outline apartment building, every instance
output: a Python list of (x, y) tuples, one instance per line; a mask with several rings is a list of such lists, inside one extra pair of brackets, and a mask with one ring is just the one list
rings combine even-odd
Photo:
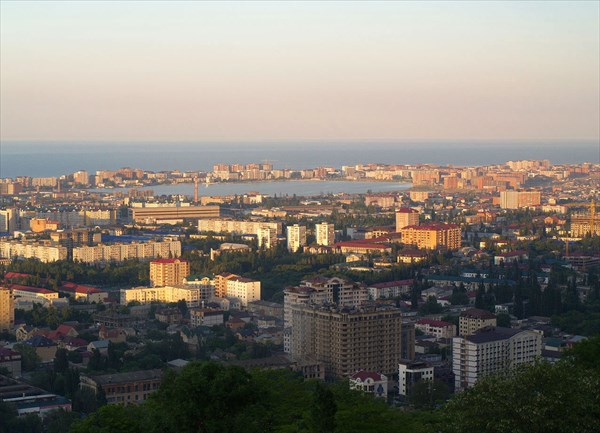
[(292, 307), (292, 323), (290, 341), (291, 356), (296, 360), (312, 359), (325, 365), (325, 377), (330, 378), (346, 377), (360, 370), (375, 371), (387, 375), (396, 373), (401, 356), (402, 312), (396, 308), (372, 307), (342, 307), (307, 305), (297, 305)]
[(287, 227), (287, 247), (290, 252), (295, 252), (299, 249), (307, 244), (306, 231), (306, 226), (295, 224), (295, 225)]
[(198, 230), (201, 232), (231, 233), (236, 235), (249, 234), (254, 234), (258, 236), (261, 228), (266, 227), (275, 230), (275, 235), (282, 234), (282, 223), (278, 222), (241, 221), (226, 219), (200, 219), (198, 222)]
[(277, 233), (276, 229), (270, 226), (261, 226), (258, 230), (257, 239), (258, 237), (258, 247), (266, 249), (270, 249), (276, 246), (278, 241)]
[(228, 273), (223, 273), (215, 276), (214, 280), (215, 296), (220, 298), (231, 297), (238, 298), (243, 306), (246, 307), (249, 302), (260, 300), (261, 292), (261, 285), (260, 281), (244, 278), (234, 274)]
[(492, 313), (486, 310), (473, 308), (462, 312), (459, 317), (459, 335), (462, 336), (472, 335), (480, 329), (491, 326), (496, 326), (496, 316)]
[(201, 301), (200, 296), (200, 289), (196, 287), (182, 286), (167, 286), (163, 287), (138, 287), (120, 290), (120, 303), (125, 306), (130, 302), (135, 301), (143, 304), (147, 304), (153, 302), (159, 302), (168, 303), (177, 302), (181, 300), (185, 300), (188, 307), (198, 307)]
[(418, 329), (427, 335), (432, 335), (439, 339), (446, 339), (453, 338), (456, 334), (456, 326), (452, 323), (447, 322), (439, 320), (434, 320), (425, 318), (417, 321), (414, 328)]
[(191, 275), (184, 278), (183, 283), (186, 286), (199, 288), (200, 292), (200, 301), (207, 301), (215, 297), (215, 284), (214, 280), (207, 276), (195, 275)]
[(177, 285), (182, 284), (184, 278), (188, 276), (190, 272), (190, 265), (188, 261), (176, 258), (174, 259), (159, 259), (150, 261), (149, 268), (149, 273), (151, 285), (155, 287)]
[(334, 244), (335, 240), (335, 233), (334, 224), (327, 223), (323, 222), (315, 225), (315, 229), (316, 243), (323, 246), (330, 246)]
[(0, 331), (12, 329), (14, 325), (14, 296), (12, 290), (9, 288), (4, 287), (0, 287)]
[(541, 195), (540, 191), (500, 191), (500, 205), (502, 209), (518, 209), (526, 207), (535, 206), (539, 206), (541, 203)]
[(80, 379), (80, 389), (86, 389), (90, 390), (96, 395), (101, 389), (106, 398), (107, 404), (119, 404), (125, 406), (132, 404), (139, 404), (146, 400), (150, 394), (156, 391), (160, 386), (163, 374), (163, 371), (159, 369), (147, 370), (92, 376), (85, 374), (81, 374)]
[(433, 223), (418, 226), (412, 225), (400, 229), (403, 244), (413, 245), (423, 249), (432, 249), (445, 248), (451, 250), (459, 249), (461, 245), (461, 231), (459, 226), (455, 224)]
[(400, 208), (396, 210), (395, 217), (396, 224), (395, 227), (396, 232), (398, 232), (402, 229), (408, 226), (419, 226), (419, 212), (413, 209), (409, 208)]
[(520, 365), (532, 363), (541, 356), (542, 346), (542, 334), (536, 331), (494, 327), (486, 327), (471, 335), (453, 338), (452, 361), (455, 378), (455, 387), (457, 391), (466, 389), (473, 386), (479, 378), (495, 373), (508, 371)]

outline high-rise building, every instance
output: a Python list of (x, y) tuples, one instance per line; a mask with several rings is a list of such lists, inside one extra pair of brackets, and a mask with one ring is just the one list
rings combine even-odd
[(454, 250), (460, 248), (461, 242), (461, 231), (459, 226), (455, 224), (432, 223), (419, 226), (412, 225), (399, 229), (402, 236), (402, 243), (410, 245), (414, 245), (419, 248), (428, 249), (446, 248), (449, 250)]
[(89, 183), (89, 176), (88, 172), (84, 170), (81, 170), (76, 172), (72, 175), (73, 177), (73, 181), (75, 184), (82, 185), (88, 185)]
[(315, 230), (316, 242), (318, 245), (329, 246), (333, 245), (335, 241), (335, 237), (334, 224), (327, 223), (323, 222), (315, 225)]
[(525, 207), (535, 206), (539, 206), (541, 203), (541, 195), (540, 191), (500, 191), (500, 204), (501, 208), (506, 209), (517, 209)]
[(589, 234), (600, 236), (600, 217), (596, 211), (596, 203), (592, 202), (590, 206), (590, 211), (583, 213), (575, 213), (570, 216), (570, 222), (571, 236), (576, 237), (583, 237)]
[(306, 226), (295, 224), (295, 225), (287, 227), (287, 247), (289, 251), (294, 252), (298, 251), (298, 249), (306, 245)]
[(200, 305), (201, 298), (200, 295), (200, 288), (188, 286), (165, 286), (161, 287), (138, 287), (120, 290), (120, 303), (126, 305), (130, 302), (134, 301), (143, 304), (147, 304), (153, 302), (159, 302), (170, 303), (177, 302), (181, 300), (185, 301), (188, 307), (196, 307)]
[(267, 225), (263, 225), (259, 227), (257, 235), (258, 239), (258, 246), (265, 249), (269, 249), (273, 247), (277, 244), (277, 229)]
[(185, 277), (187, 277), (190, 273), (190, 265), (188, 261), (180, 259), (158, 259), (150, 261), (150, 280), (153, 287), (176, 285), (182, 284)]
[(347, 377), (359, 370), (376, 371), (386, 375), (395, 374), (401, 359), (402, 311), (391, 307), (342, 307), (307, 305), (297, 305), (292, 308), (292, 322), (290, 344), (290, 354), (296, 361), (311, 360), (325, 364), (325, 378)]
[(408, 208), (401, 208), (396, 210), (396, 232), (398, 232), (402, 229), (408, 226), (415, 226), (419, 225), (419, 214), (416, 210)]
[(14, 324), (14, 299), (12, 290), (4, 287), (0, 287), (0, 331), (8, 330), (12, 328)]
[(462, 312), (459, 317), (459, 335), (462, 336), (472, 335), (480, 329), (491, 326), (496, 326), (497, 323), (496, 316), (492, 313), (486, 310), (474, 308)]
[(17, 229), (18, 219), (18, 211), (14, 208), (9, 208), (7, 209), (0, 209), (0, 233), (7, 233), (12, 234)]
[(463, 337), (454, 337), (452, 351), (453, 356), (452, 360), (453, 372), (455, 376), (455, 389), (459, 391), (473, 386), (479, 378), (495, 373), (508, 371), (520, 365), (533, 363), (541, 355), (542, 347), (542, 334), (536, 331), (494, 327), (488, 327), (480, 330), (474, 334)]

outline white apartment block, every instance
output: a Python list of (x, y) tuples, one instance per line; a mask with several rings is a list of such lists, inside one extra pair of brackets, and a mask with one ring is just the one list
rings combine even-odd
[(139, 287), (128, 289), (120, 289), (120, 303), (125, 306), (130, 302), (135, 301), (143, 304), (147, 304), (153, 302), (159, 302), (168, 303), (177, 302), (181, 300), (185, 300), (188, 307), (197, 307), (200, 303), (200, 289), (195, 287), (180, 286), (176, 287), (172, 286), (164, 287)]
[(43, 241), (39, 242), (31, 241), (21, 241), (11, 240), (9, 241), (0, 241), (0, 257), (7, 258), (35, 258), (45, 263), (68, 259), (67, 258), (67, 249), (66, 247), (54, 244), (49, 241)]
[(233, 297), (239, 299), (242, 306), (247, 307), (248, 303), (253, 301), (260, 300), (261, 292), (261, 285), (260, 281), (250, 279), (238, 276), (234, 276), (227, 279), (226, 284), (226, 297)]
[(247, 234), (252, 234), (259, 235), (260, 229), (263, 227), (268, 227), (275, 230), (275, 235), (282, 234), (282, 223), (278, 222), (266, 222), (246, 221), (242, 221), (222, 219), (200, 219), (198, 223), (198, 231), (203, 232), (230, 233), (238, 235)]
[(473, 335), (454, 338), (452, 351), (453, 369), (455, 376), (455, 389), (459, 391), (473, 386), (479, 378), (494, 373), (508, 371), (520, 365), (533, 363), (541, 354), (542, 348), (542, 336), (539, 332), (527, 330), (522, 331), (508, 328), (490, 327), (482, 329)]
[(333, 245), (335, 241), (335, 234), (334, 225), (324, 222), (315, 225), (315, 230), (316, 242), (318, 245), (329, 246)]
[(298, 249), (306, 245), (307, 242), (306, 237), (306, 226), (295, 224), (295, 225), (287, 227), (287, 247), (289, 251), (294, 252), (298, 251)]
[(277, 245), (277, 230), (269, 226), (261, 226), (258, 230), (258, 235), (257, 233), (258, 241), (258, 247), (266, 249), (270, 249)]

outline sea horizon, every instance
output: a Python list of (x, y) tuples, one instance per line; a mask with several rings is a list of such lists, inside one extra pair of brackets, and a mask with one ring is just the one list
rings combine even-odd
[(69, 141), (7, 140), (0, 142), (0, 177), (33, 176), (39, 177), (58, 176), (82, 170), (92, 173), (98, 170), (113, 170), (123, 167), (132, 167), (150, 171), (180, 170), (185, 171), (211, 171), (214, 164), (256, 163), (268, 160), (275, 168), (296, 170), (321, 166), (331, 166), (338, 167), (363, 163), (410, 164), (431, 164), (465, 166), (500, 164), (510, 160), (531, 159), (548, 159), (553, 164), (593, 162), (600, 163), (600, 142), (596, 140), (369, 140), (280, 140), (246, 141), (107, 141), (73, 140)]

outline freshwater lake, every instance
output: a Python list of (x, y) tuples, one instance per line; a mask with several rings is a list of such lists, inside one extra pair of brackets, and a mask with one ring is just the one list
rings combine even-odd
[[(334, 193), (343, 193), (354, 194), (371, 192), (375, 193), (404, 191), (413, 185), (409, 183), (391, 182), (334, 181), (312, 181), (308, 180), (296, 181), (275, 181), (247, 182), (204, 184), (199, 184), (199, 196), (212, 196), (241, 195), (250, 192), (256, 192), (272, 196), (296, 195), (301, 196), (313, 196)], [(189, 184), (176, 184), (151, 186), (136, 189), (145, 190), (150, 189), (157, 195), (181, 195), (194, 196), (194, 184)], [(114, 188), (110, 189), (96, 189), (90, 191), (103, 192), (127, 192), (129, 188)]]

